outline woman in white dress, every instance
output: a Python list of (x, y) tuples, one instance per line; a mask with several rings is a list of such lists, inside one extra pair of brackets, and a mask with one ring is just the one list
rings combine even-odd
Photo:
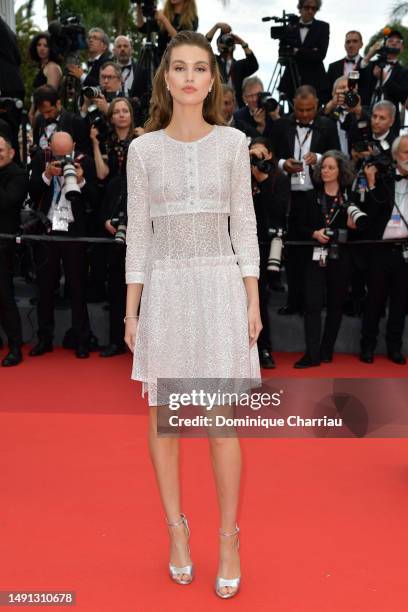
[[(250, 380), (250, 386), (260, 385), (260, 371), (256, 342), (261, 329), (258, 292), (259, 256), (255, 217), (251, 193), (249, 155), (245, 136), (236, 129), (222, 126), (221, 107), (221, 84), (216, 61), (209, 42), (200, 34), (182, 31), (170, 41), (154, 79), (149, 118), (146, 124), (146, 133), (131, 143), (128, 156), (128, 217), (126, 269), (127, 297), (125, 341), (134, 354), (132, 378), (143, 382), (143, 391), (148, 390), (150, 410), (149, 447), (170, 534), (170, 577), (179, 584), (191, 584), (194, 573), (188, 542), (189, 530), (185, 515), (181, 512), (179, 473), (179, 440), (177, 436), (161, 437), (157, 434), (158, 406), (162, 405), (158, 379), (214, 379), (228, 381)], [(220, 437), (210, 435), (209, 442), (220, 512), (220, 548), (215, 590), (221, 598), (230, 598), (238, 592), (241, 577), (237, 518), (241, 465), (240, 443), (237, 437)]]

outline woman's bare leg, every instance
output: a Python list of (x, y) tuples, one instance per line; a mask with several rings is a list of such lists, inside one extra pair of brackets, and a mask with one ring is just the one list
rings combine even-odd
[[(209, 436), (210, 449), (220, 512), (220, 530), (225, 533), (233, 533), (236, 528), (239, 497), (241, 468), (241, 451), (239, 439), (235, 437), (218, 438)], [(240, 577), (240, 561), (237, 543), (237, 536), (231, 537), (220, 537), (220, 550), (218, 576), (228, 579)], [(236, 590), (231, 587), (225, 587), (220, 590), (226, 594)]]
[[(180, 499), (179, 456), (179, 437), (157, 437), (157, 423), (158, 411), (156, 407), (150, 407), (149, 434), (148, 438), (150, 454), (166, 518), (169, 523), (175, 523), (179, 521), (181, 512)], [(186, 530), (183, 523), (178, 526), (169, 528), (170, 542), (170, 563), (178, 567), (183, 567), (191, 564), (187, 543), (188, 539)], [(183, 574), (178, 576), (178, 580), (188, 580), (189, 575)]]

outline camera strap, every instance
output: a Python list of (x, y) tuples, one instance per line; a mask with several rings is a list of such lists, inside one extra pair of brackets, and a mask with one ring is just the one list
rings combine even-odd
[(308, 130), (302, 142), (300, 141), (300, 137), (298, 131), (298, 125), (295, 134), (295, 138), (297, 139), (299, 146), (299, 161), (303, 160), (302, 159), (302, 151), (304, 146), (311, 134), (313, 130), (313, 124)]

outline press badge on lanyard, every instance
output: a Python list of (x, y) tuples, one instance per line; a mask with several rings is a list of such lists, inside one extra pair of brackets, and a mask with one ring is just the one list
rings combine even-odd
[(326, 265), (326, 260), (328, 255), (328, 251), (327, 248), (323, 247), (314, 247), (313, 250), (313, 261), (315, 261), (319, 262), (319, 266), (321, 267), (325, 267)]
[(389, 225), (395, 228), (396, 227), (401, 227), (402, 223), (401, 215), (398, 213), (393, 213), (391, 216), (390, 220)]

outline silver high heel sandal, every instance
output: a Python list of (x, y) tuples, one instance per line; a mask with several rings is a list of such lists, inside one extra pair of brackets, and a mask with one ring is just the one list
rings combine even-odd
[[(189, 584), (192, 582), (194, 575), (194, 568), (193, 564), (182, 567), (177, 567), (169, 563), (169, 573), (172, 580), (178, 584), (185, 585)], [(181, 519), (175, 523), (171, 523), (167, 522), (168, 527), (175, 527), (184, 524), (185, 530), (186, 528), (188, 539), (190, 536), (190, 532), (186, 516), (182, 513), (180, 513)], [(178, 576), (182, 575), (185, 574), (189, 576), (189, 580), (185, 580), (178, 579)], [(188, 544), (188, 552), (190, 556), (190, 548)]]
[[(230, 598), (234, 596), (239, 592), (241, 577), (230, 579), (225, 579), (217, 575), (215, 586), (215, 591), (218, 596), (222, 598)], [(237, 535), (240, 531), (240, 530), (237, 524), (235, 531), (231, 533), (225, 533), (220, 530), (220, 535), (224, 537), (231, 537)], [(225, 587), (231, 587), (236, 590), (229, 593), (224, 593), (220, 590)], [(237, 550), (239, 550), (239, 538), (237, 538)]]

